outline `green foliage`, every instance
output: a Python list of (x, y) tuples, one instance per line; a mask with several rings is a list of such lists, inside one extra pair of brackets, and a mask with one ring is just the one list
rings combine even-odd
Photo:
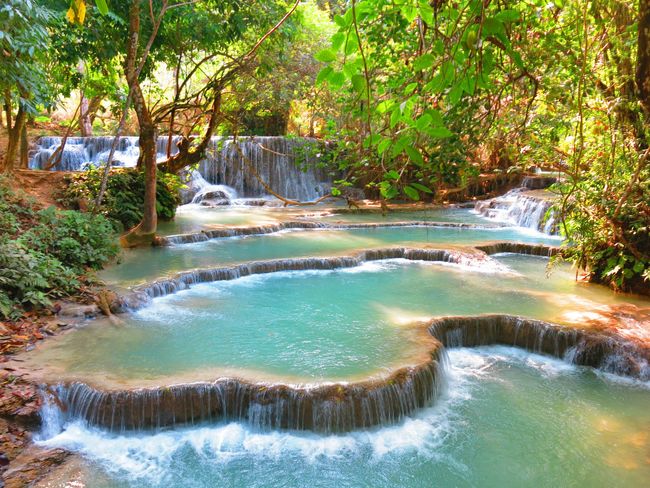
[[(108, 180), (107, 189), (101, 210), (102, 214), (112, 221), (116, 230), (123, 231), (131, 228), (136, 225), (142, 220), (144, 196), (144, 174), (136, 169), (125, 169), (112, 172)], [(91, 205), (95, 198), (99, 189), (103, 172), (102, 168), (92, 169), (66, 178), (67, 185), (63, 192), (61, 202), (70, 208)], [(181, 183), (178, 177), (169, 173), (157, 172), (157, 215), (162, 220), (170, 220), (174, 218), (176, 207), (180, 204), (179, 193)]]
[(81, 273), (87, 268), (94, 269), (101, 269), (117, 252), (117, 248), (112, 239), (113, 229), (109, 221), (101, 215), (85, 214), (74, 210), (62, 211), (50, 207), (36, 213), (37, 224), (23, 233), (17, 240), (26, 247), (55, 258), (63, 265), (72, 270)]
[(48, 104), (53, 100), (45, 69), (46, 58), (49, 39), (47, 28), (52, 19), (52, 11), (32, 0), (4, 0), (0, 6), (0, 75), (0, 92), (9, 96), (4, 100), (10, 102), (17, 101), (23, 109), (31, 113), (36, 113), (39, 104)]
[(416, 200), (434, 193), (443, 186), (465, 184), (469, 178), (478, 173), (469, 156), (479, 145), (478, 133), (485, 130), (485, 118), (475, 117), (478, 112), (489, 110), (509, 86), (515, 71), (526, 71), (522, 58), (513, 45), (511, 23), (520, 18), (518, 1), (505, 10), (500, 4), (470, 0), (436, 3), (408, 0), (396, 2), (385, 0), (368, 0), (351, 3), (345, 14), (334, 18), (339, 30), (331, 37), (331, 46), (316, 53), (314, 59), (327, 64), (317, 76), (317, 81), (340, 93), (341, 109), (346, 116), (338, 122), (337, 139), (347, 138), (353, 141), (353, 148), (347, 155), (345, 167), (355, 182), (378, 190), (382, 198), (406, 198)]
[(26, 310), (50, 305), (50, 299), (76, 293), (87, 279), (83, 276), (88, 269), (99, 269), (117, 254), (118, 250), (111, 224), (101, 215), (95, 216), (74, 211), (60, 211), (52, 207), (42, 210), (36, 210), (33, 202), (17, 195), (9, 189), (4, 181), (0, 180), (0, 274), (0, 318), (16, 319)]
[(556, 186), (556, 190), (566, 196), (566, 202), (564, 210), (564, 231), (573, 244), (568, 256), (581, 267), (588, 270), (593, 280), (611, 285), (616, 289), (626, 291), (641, 291), (650, 287), (650, 188), (650, 170), (644, 168), (635, 179), (634, 175), (638, 162), (635, 158), (628, 161), (618, 160), (614, 171), (602, 161), (592, 165), (587, 172), (574, 182), (566, 182)]

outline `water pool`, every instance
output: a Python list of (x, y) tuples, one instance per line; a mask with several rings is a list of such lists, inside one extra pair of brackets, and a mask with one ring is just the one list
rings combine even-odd
[[(342, 487), (503, 486), (536, 487), (542, 486), (643, 487), (650, 477), (650, 394), (649, 385), (629, 383), (552, 359), (501, 347), (450, 350), (447, 391), (435, 407), (422, 411), (397, 425), (341, 435), (324, 436), (306, 433), (255, 430), (243, 424), (231, 423), (172, 430), (155, 434), (114, 435), (72, 423), (64, 431), (42, 443), (47, 446), (65, 447), (84, 456), (85, 465), (74, 474), (78, 480), (96, 488), (245, 486), (250, 487), (287, 486)], [(67, 472), (65, 480), (49, 479), (47, 487), (63, 487), (73, 477)]]
[(152, 304), (126, 317), (123, 326), (111, 326), (101, 322), (92, 324), (74, 333), (54, 339), (34, 355), (34, 362), (56, 366), (57, 376), (127, 383), (173, 376), (210, 381), (224, 372), (251, 371), (258, 377), (284, 377), (294, 381), (338, 380), (372, 374), (419, 354), (410, 324), (433, 316), (505, 313), (561, 322), (567, 313), (628, 301), (630, 297), (615, 297), (600, 286), (582, 286), (574, 281), (569, 269), (560, 267), (548, 278), (545, 271), (546, 258), (503, 254), (496, 259), (510, 272), (486, 273), (460, 266), (392, 260), (366, 263), (360, 266), (343, 270), (282, 272), (250, 276), (234, 280), (200, 284), (174, 294), (154, 299)]
[(260, 236), (215, 239), (197, 243), (165, 247), (136, 249), (123, 251), (120, 263), (109, 267), (99, 274), (109, 284), (132, 285), (188, 269), (219, 266), (253, 260), (345, 254), (361, 249), (369, 249), (397, 245), (401, 246), (452, 245), (469, 245), (493, 241), (510, 241), (556, 245), (562, 243), (559, 239), (515, 227), (491, 228), (380, 227), (344, 230), (295, 230)]

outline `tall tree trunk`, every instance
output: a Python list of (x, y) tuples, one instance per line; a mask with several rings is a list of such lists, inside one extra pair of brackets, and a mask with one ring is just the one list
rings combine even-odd
[(134, 247), (153, 243), (157, 226), (156, 197), (156, 129), (141, 89), (138, 77), (139, 73), (137, 66), (137, 57), (140, 29), (140, 0), (132, 0), (129, 12), (129, 42), (125, 67), (125, 73), (134, 108), (138, 119), (140, 134), (139, 140), (140, 148), (140, 157), (144, 167), (145, 187), (143, 217), (142, 221), (121, 238), (122, 245), (126, 247)]
[(647, 124), (650, 117), (650, 0), (639, 0), (638, 36), (637, 55), (636, 80), (639, 100), (643, 109)]
[[(8, 140), (7, 149), (3, 169), (2, 167), (3, 172), (11, 172), (15, 167), (15, 163), (20, 145), (21, 136), (26, 120), (26, 112), (21, 104), (12, 125), (10, 120), (7, 128)], [(7, 114), (11, 111), (10, 106)]]
[(79, 122), (80, 132), (83, 137), (87, 137), (92, 136), (92, 125), (90, 113), (90, 104), (88, 99), (82, 91), (81, 93), (80, 109)]
[(27, 130), (27, 124), (23, 122), (20, 135), (20, 157), (19, 168), (24, 169), (28, 168), (28, 158), (29, 144)]

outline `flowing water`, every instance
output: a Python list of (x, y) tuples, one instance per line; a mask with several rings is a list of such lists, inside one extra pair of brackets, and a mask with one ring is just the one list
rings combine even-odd
[(332, 213), (340, 209), (322, 206), (289, 208), (267, 206), (261, 207), (249, 207), (245, 205), (237, 205), (214, 207), (207, 207), (195, 204), (189, 204), (178, 207), (174, 221), (164, 222), (159, 222), (159, 232), (164, 235), (196, 232), (226, 226), (255, 226), (273, 224), (290, 220), (304, 219), (313, 220), (329, 224), (336, 223), (384, 223), (413, 221), (428, 222), (447, 222), (481, 224), (486, 224), (486, 219), (466, 209), (458, 208), (443, 208), (404, 212), (405, 211), (391, 212), (386, 215), (379, 213), (356, 213), (352, 212)]
[[(216, 136), (211, 139), (206, 156), (199, 164), (199, 172), (208, 183), (231, 186), (241, 197), (254, 197), (263, 196), (267, 193), (262, 185), (247, 168), (246, 161), (251, 165), (266, 184), (285, 197), (303, 200), (313, 200), (329, 192), (331, 185), (331, 176), (319, 166), (320, 155), (317, 141), (303, 138), (269, 137), (239, 138), (238, 142), (244, 159), (235, 148), (232, 139)], [(60, 163), (53, 170), (77, 171), (102, 164), (107, 160), (113, 137), (73, 137), (68, 139), (62, 152)], [(50, 157), (62, 143), (61, 137), (44, 137), (39, 140), (36, 150), (30, 157), (29, 167), (33, 169), (44, 169)], [(121, 137), (114, 161), (115, 166), (134, 167), (139, 157), (138, 137)], [(157, 141), (157, 160), (166, 160), (167, 146), (167, 137), (159, 137)], [(172, 155), (176, 152), (177, 136), (172, 141), (173, 146)]]
[[(251, 405), (249, 414), (180, 426), (188, 417), (165, 428), (126, 430), (90, 427), (76, 409), (64, 416), (54, 403), (44, 410), (45, 424), (38, 442), (47, 447), (63, 447), (81, 454), (83, 461), (44, 486), (131, 487), (288, 486), (412, 487), (431, 486), (544, 486), (643, 487), (650, 478), (650, 383), (610, 375), (518, 349), (493, 346), (443, 350), (443, 368), (428, 376), (442, 392), (426, 396), (428, 408), (401, 405), (398, 416), (344, 433), (326, 434), (278, 428), (263, 415), (273, 411), (273, 403)], [(292, 385), (326, 385), (343, 390), (369, 377), (381, 382), (400, 366), (415, 365), (432, 355), (417, 323), (433, 316), (505, 313), (587, 328), (594, 317), (620, 320), (620, 311), (648, 309), (648, 301), (611, 293), (603, 287), (578, 283), (568, 266), (560, 265), (547, 275), (548, 258), (500, 253), (487, 260), (458, 264), (394, 259), (364, 262), (345, 269), (282, 271), (198, 284), (178, 292), (153, 299), (148, 305), (123, 317), (119, 325), (98, 321), (52, 339), (28, 358), (61, 379), (86, 381), (97, 387), (123, 388), (208, 381), (225, 376), (263, 382), (256, 401), (280, 382)], [(212, 268), (255, 260), (356, 254), (359, 250), (400, 246), (446, 248), (497, 241), (558, 245), (561, 240), (538, 231), (549, 231), (546, 202), (510, 195), (508, 201), (498, 200), (484, 215), (519, 227), (387, 227), (344, 229), (286, 230), (260, 236), (235, 237), (124, 252), (121, 262), (101, 274), (109, 283), (128, 286), (195, 268)], [(193, 204), (182, 207), (175, 222), (162, 226), (165, 234), (191, 233), (234, 225), (257, 226), (293, 221), (321, 211), (239, 207), (207, 208)], [(336, 214), (308, 217), (328, 225), (414, 221), (480, 223), (485, 219), (461, 209), (388, 214)], [(134, 396), (114, 396), (112, 413), (148, 414)], [(649, 341), (647, 326), (625, 317), (625, 337)], [(224, 184), (221, 165), (201, 169), (211, 185)], [(156, 398), (169, 394), (181, 402), (197, 400), (165, 387)], [(305, 185), (294, 181), (291, 187), (312, 191), (314, 180)], [(104, 395), (81, 389), (91, 401)], [(236, 184), (255, 195), (244, 179)], [(250, 411), (263, 416), (252, 422)], [(401, 387), (388, 381), (385, 389)], [(316, 429), (325, 432), (352, 429)]]
[(247, 375), (281, 377), (300, 382), (353, 378), (373, 373), (406, 361), (417, 351), (409, 324), (434, 316), (504, 313), (562, 322), (565, 314), (613, 303), (611, 294), (601, 286), (584, 287), (574, 282), (569, 270), (562, 266), (546, 279), (543, 258), (504, 254), (497, 259), (502, 266), (494, 273), (451, 264), (410, 262), (399, 260), (371, 262), (343, 270), (281, 272), (249, 276), (234, 280), (199, 284), (177, 293), (154, 299), (152, 303), (127, 317), (120, 327), (94, 323), (74, 333), (51, 340), (34, 358), (42, 364), (56, 365), (58, 374), (71, 378), (133, 382), (173, 376), (210, 381), (221, 371), (244, 371)]
[(497, 222), (504, 222), (550, 234), (559, 234), (559, 225), (556, 212), (552, 208), (554, 195), (545, 191), (528, 191), (525, 187), (516, 188), (501, 196), (489, 200), (478, 202), (475, 207), (475, 211), (481, 215)]
[[(41, 442), (47, 446), (65, 447), (82, 454), (88, 462), (76, 476), (96, 488), (141, 487), (250, 487), (289, 486), (340, 487), (504, 486), (535, 487), (543, 486), (644, 487), (650, 477), (650, 390), (647, 385), (621, 382), (585, 368), (578, 368), (556, 360), (502, 347), (450, 350), (447, 391), (434, 408), (426, 409), (394, 426), (328, 436), (287, 431), (260, 431), (241, 423), (224, 423), (146, 434), (116, 435), (72, 423), (62, 432)], [(66, 487), (66, 480), (50, 480), (48, 487)]]
[(253, 260), (326, 255), (348, 254), (360, 249), (387, 247), (393, 245), (405, 246), (468, 245), (501, 240), (558, 245), (561, 241), (556, 238), (514, 227), (492, 228), (381, 227), (377, 228), (340, 230), (304, 230), (288, 231), (260, 236), (214, 239), (198, 243), (149, 249), (124, 250), (121, 257), (121, 263), (110, 267), (100, 273), (100, 277), (109, 283), (127, 285), (143, 282), (184, 270), (196, 268), (211, 267)]

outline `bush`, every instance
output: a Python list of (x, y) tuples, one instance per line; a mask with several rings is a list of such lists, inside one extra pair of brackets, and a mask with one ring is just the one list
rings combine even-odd
[[(106, 191), (100, 212), (113, 222), (115, 229), (121, 232), (131, 228), (140, 222), (143, 215), (144, 193), (144, 177), (143, 173), (133, 168), (114, 170), (109, 177)], [(94, 201), (99, 191), (103, 170), (99, 169), (92, 169), (66, 178), (67, 186), (63, 191), (60, 201), (69, 208), (82, 208)], [(157, 210), (158, 218), (162, 220), (170, 220), (174, 218), (176, 209), (180, 202), (179, 191), (181, 185), (180, 180), (177, 176), (166, 173), (158, 172), (157, 181)]]
[(52, 207), (37, 211), (34, 202), (17, 195), (8, 188), (4, 181), (0, 180), (0, 318), (17, 319), (24, 311), (50, 305), (50, 299), (77, 293), (88, 280), (83, 274), (89, 269), (99, 269), (118, 253), (112, 226), (104, 216), (86, 214), (76, 211), (61, 211)]
[(118, 248), (111, 237), (113, 229), (109, 221), (104, 217), (100, 215), (85, 214), (77, 211), (61, 211), (51, 207), (36, 213), (39, 223), (19, 237), (19, 241), (32, 249), (51, 256), (58, 259), (63, 265), (81, 273), (85, 268), (100, 269), (113, 257), (117, 254)]
[(7, 318), (18, 318), (24, 309), (31, 309), (50, 305), (50, 298), (68, 295), (79, 288), (80, 282), (75, 272), (53, 257), (25, 247), (20, 242), (3, 239), (0, 243), (0, 316)]

